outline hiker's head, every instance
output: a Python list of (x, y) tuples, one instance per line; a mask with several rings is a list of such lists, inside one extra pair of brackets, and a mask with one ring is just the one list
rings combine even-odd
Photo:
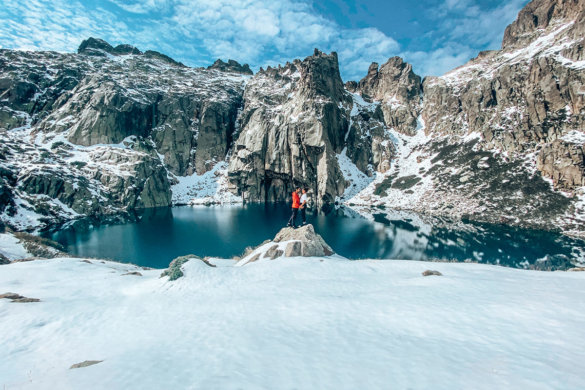
[(301, 191), (301, 188), (299, 187), (297, 187), (296, 190), (297, 193)]
[(308, 189), (307, 188), (303, 188), (302, 191), (302, 193), (307, 193)]

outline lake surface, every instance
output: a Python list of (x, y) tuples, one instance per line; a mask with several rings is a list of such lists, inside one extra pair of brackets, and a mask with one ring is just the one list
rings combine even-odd
[[(338, 254), (353, 259), (373, 258), (377, 259), (438, 260), (472, 261), (526, 268), (531, 264), (566, 264), (568, 260), (583, 260), (585, 249), (584, 242), (554, 233), (487, 224), (455, 222), (442, 219), (423, 217), (412, 213), (385, 211), (367, 219), (345, 207), (326, 213), (308, 212), (308, 220)], [(88, 221), (79, 221), (65, 228), (42, 235), (64, 244), (69, 252), (80, 256), (111, 259), (149, 267), (164, 268), (176, 257), (188, 254), (229, 258), (241, 254), (247, 246), (255, 246), (272, 237), (287, 223), (290, 208), (281, 204), (251, 204), (242, 206), (180, 207), (143, 210), (134, 220), (112, 224), (95, 225)]]

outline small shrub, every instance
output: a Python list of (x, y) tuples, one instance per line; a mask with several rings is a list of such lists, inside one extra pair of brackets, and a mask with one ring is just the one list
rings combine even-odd
[(58, 148), (64, 145), (64, 142), (60, 141), (56, 141), (58, 142), (54, 142), (51, 146), (52, 151), (53, 150)]
[(194, 255), (187, 255), (185, 256), (181, 256), (176, 258), (171, 262), (166, 270), (162, 272), (160, 277), (169, 276), (169, 280), (172, 281), (176, 280), (184, 275), (181, 269), (182, 265), (194, 258), (199, 258)]
[(87, 165), (87, 163), (85, 162), (79, 161), (75, 161), (70, 164), (72, 165), (78, 169), (81, 169)]

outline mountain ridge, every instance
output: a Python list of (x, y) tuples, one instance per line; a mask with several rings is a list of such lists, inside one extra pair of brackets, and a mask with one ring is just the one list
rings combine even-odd
[[(130, 211), (136, 208), (171, 205), (171, 198), (198, 202), (283, 201), (295, 185), (310, 187), (317, 205), (329, 207), (336, 203), (361, 208), (366, 215), (381, 207), (405, 208), (427, 214), (561, 230), (569, 234), (582, 235), (585, 228), (585, 167), (583, 156), (585, 70), (582, 35), (585, 19), (582, 4), (572, 0), (533, 0), (519, 14), (519, 18), (506, 29), (501, 50), (478, 53), (478, 57), (440, 77), (421, 78), (399, 57), (390, 58), (384, 65), (374, 63), (360, 82), (342, 82), (336, 53), (326, 54), (316, 49), (312, 56), (252, 73), (247, 65), (219, 60), (207, 68), (189, 68), (159, 53), (149, 55), (130, 45), (113, 46), (92, 37), (80, 44), (79, 54), (26, 53), (0, 49), (0, 136), (5, 140), (4, 155), (20, 156), (17, 164), (0, 159), (4, 171), (0, 211), (3, 222), (18, 228), (36, 228), (83, 215), (100, 215)], [(82, 208), (83, 197), (48, 179), (25, 179), (27, 175), (40, 175), (45, 168), (64, 173), (63, 183), (84, 178), (96, 196), (94, 206)]]

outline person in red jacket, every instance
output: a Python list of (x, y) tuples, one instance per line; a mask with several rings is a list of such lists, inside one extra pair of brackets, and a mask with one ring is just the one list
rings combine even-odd
[(296, 228), (296, 221), (298, 212), (300, 205), (300, 196), (301, 188), (297, 187), (295, 191), (292, 192), (292, 214), (288, 222), (287, 226), (291, 227)]

